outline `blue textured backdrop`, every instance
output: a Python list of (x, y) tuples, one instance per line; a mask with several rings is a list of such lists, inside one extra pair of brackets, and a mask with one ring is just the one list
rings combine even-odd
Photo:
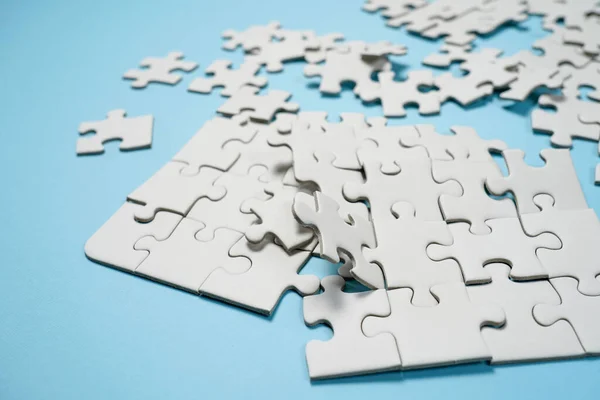
[[(223, 100), (217, 93), (207, 96), (186, 93), (192, 74), (176, 87), (158, 85), (134, 92), (120, 76), (147, 55), (162, 55), (175, 48), (201, 64), (200, 71), (218, 57), (241, 61), (242, 54), (222, 52), (220, 34), (226, 28), (240, 29), (278, 19), (288, 28), (344, 33), (349, 40), (391, 40), (408, 45), (409, 55), (394, 60), (414, 68), (439, 45), (385, 27), (381, 18), (360, 11), (362, 1), (305, 0), (301, 2), (249, 1), (9, 1), (0, 4), (0, 106), (0, 180), (2, 184), (0, 230), (0, 399), (213, 398), (458, 398), (597, 398), (600, 390), (600, 359), (492, 367), (482, 364), (309, 383), (304, 357), (304, 343), (315, 338), (325, 339), (332, 334), (327, 328), (307, 329), (303, 323), (300, 296), (288, 293), (271, 319), (155, 284), (90, 262), (83, 255), (83, 243), (123, 202), (127, 194), (163, 165), (213, 113)], [(513, 107), (495, 98), (467, 111), (451, 103), (443, 106), (441, 116), (422, 118), (412, 108), (407, 118), (392, 123), (432, 122), (444, 132), (453, 124), (472, 125), (485, 138), (502, 138), (512, 147), (525, 149), (531, 162), (541, 164), (536, 153), (549, 145), (548, 136), (531, 134), (529, 115), (534, 102)], [(153, 149), (122, 154), (112, 142), (103, 156), (77, 158), (74, 151), (79, 122), (98, 119), (113, 108), (125, 108), (132, 116), (151, 112), (156, 117)], [(284, 73), (269, 75), (269, 87), (291, 91), (304, 110), (353, 111), (379, 115), (380, 106), (365, 107), (347, 90), (338, 98), (323, 98), (302, 74), (302, 63), (286, 65)], [(590, 206), (600, 210), (600, 189), (593, 187), (593, 169), (598, 159), (596, 143), (576, 142), (572, 154)], [(530, 19), (519, 29), (509, 28), (478, 44), (501, 48), (511, 55), (544, 35), (538, 19)], [(305, 271), (327, 276), (335, 270), (330, 264), (313, 260)]]

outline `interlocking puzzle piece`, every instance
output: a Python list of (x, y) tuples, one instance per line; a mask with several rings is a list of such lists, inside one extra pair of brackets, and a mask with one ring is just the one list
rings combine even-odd
[[(579, 89), (584, 86), (593, 88), (595, 90), (587, 94), (588, 98), (593, 100), (600, 101), (600, 63), (595, 61), (594, 61), (581, 68), (570, 68), (566, 74), (569, 76), (563, 84), (563, 91), (564, 95), (570, 98), (580, 97)], [(561, 68), (566, 68), (569, 66), (564, 66)]]
[[(406, 54), (407, 50), (405, 46), (398, 44), (394, 44), (388, 41), (381, 41), (373, 43), (364, 43), (364, 48), (360, 51), (363, 58), (374, 60), (375, 59), (389, 55), (396, 55), (398, 56)], [(353, 42), (356, 43), (361, 43), (359, 42)]]
[(600, 140), (600, 125), (592, 123), (586, 123), (582, 122), (582, 117), (590, 116), (600, 113), (600, 104), (593, 102), (580, 100), (573, 96), (555, 95), (542, 95), (538, 100), (539, 105), (553, 108), (557, 112), (551, 112), (541, 109), (532, 110), (531, 119), (532, 128), (536, 131), (547, 133), (551, 135), (551, 143), (556, 146), (567, 147), (572, 147), (572, 140), (574, 137), (597, 141)]
[(365, 248), (363, 252), (366, 259), (379, 265), (385, 274), (387, 289), (406, 288), (411, 288), (414, 293), (412, 303), (419, 306), (435, 306), (437, 302), (430, 292), (431, 287), (441, 283), (454, 282), (462, 282), (462, 276), (458, 264), (453, 260), (438, 262), (431, 260), (426, 253), (426, 247), (432, 243), (436, 243), (448, 245), (452, 244), (452, 237), (446, 223), (442, 221), (422, 221), (414, 217), (414, 206), (407, 203), (397, 203), (391, 208), (396, 218), (374, 221), (375, 233), (377, 240), (377, 248)]
[(476, 101), (492, 94), (494, 89), (493, 85), (479, 82), (473, 79), (475, 75), (469, 75), (457, 77), (450, 73), (445, 73), (435, 77), (434, 84), (439, 90), (437, 94), (440, 102), (444, 103), (450, 99), (454, 100), (464, 107), (468, 106)]
[(188, 218), (183, 218), (170, 236), (162, 241), (150, 236), (145, 236), (136, 242), (134, 248), (138, 250), (146, 250), (150, 252), (146, 259), (137, 267), (136, 274), (197, 294), (202, 284), (211, 273), (218, 268), (225, 268), (233, 273), (241, 273), (250, 268), (250, 260), (242, 257), (233, 258), (228, 255), (229, 249), (243, 236), (238, 232), (224, 228), (217, 229), (211, 241), (204, 242), (197, 239), (195, 235), (205, 227), (202, 223)]
[(384, 277), (379, 267), (373, 264), (369, 264), (364, 257), (362, 251), (363, 246), (374, 247), (376, 243), (371, 222), (359, 217), (350, 215), (350, 223), (346, 222), (338, 213), (339, 206), (334, 200), (322, 193), (317, 191), (314, 197), (306, 193), (298, 193), (293, 204), (293, 212), (299, 222), (314, 229), (319, 239), (320, 251), (321, 256), (331, 262), (336, 263), (340, 262), (339, 252), (344, 252), (352, 258), (353, 262), (352, 274), (362, 283), (369, 287), (384, 288)]
[(600, 317), (600, 296), (587, 296), (580, 293), (577, 289), (577, 280), (570, 278), (564, 277), (551, 279), (551, 283), (558, 293), (561, 299), (561, 305), (554, 305), (540, 304), (535, 306), (533, 310), (533, 317), (541, 324), (547, 326), (551, 325), (562, 319), (566, 320), (574, 329), (581, 344), (587, 354), (596, 355), (600, 355)]
[[(596, 19), (592, 16), (582, 22), (578, 29), (569, 29), (564, 32), (563, 39), (565, 43), (581, 45), (584, 52), (592, 56), (600, 55), (600, 18), (597, 14)], [(596, 10), (598, 14), (600, 14), (600, 10)]]
[(300, 105), (286, 101), (292, 96), (289, 92), (278, 90), (271, 90), (265, 95), (257, 95), (259, 88), (248, 86), (244, 86), (236, 92), (223, 104), (217, 110), (218, 112), (228, 116), (238, 114), (245, 110), (251, 110), (250, 119), (269, 123), (277, 111), (282, 110), (290, 112), (296, 112)]
[[(456, 45), (445, 43), (440, 46), (439, 52), (428, 55), (422, 62), (425, 65), (437, 67), (448, 67), (453, 63), (466, 61), (479, 53), (471, 53), (472, 47), (470, 44), (462, 45)], [(489, 50), (484, 48), (482, 51)]]
[(451, 0), (442, 0), (434, 2), (428, 2), (428, 4), (420, 8), (413, 10), (409, 13), (388, 19), (387, 25), (393, 27), (407, 26), (407, 30), (413, 33), (420, 33), (430, 28), (435, 26), (441, 21), (453, 19), (478, 7), (481, 1), (462, 1), (458, 2)]
[(290, 254), (274, 243), (267, 241), (257, 244), (252, 244), (242, 238), (229, 250), (229, 255), (234, 258), (244, 258), (250, 260), (252, 266), (246, 271), (239, 274), (233, 274), (222, 268), (213, 271), (200, 287), (200, 293), (270, 316), (284, 294), (288, 290), (293, 289), (302, 295), (308, 295), (317, 292), (320, 286), (319, 279), (313, 275), (299, 275), (298, 273), (312, 254), (306, 251), (298, 251)]
[(135, 215), (135, 219), (142, 222), (152, 221), (158, 211), (168, 211), (185, 216), (199, 198), (206, 197), (215, 201), (223, 198), (226, 192), (225, 187), (213, 185), (222, 172), (212, 168), (204, 167), (195, 175), (189, 176), (181, 174), (181, 170), (187, 166), (183, 163), (172, 161), (166, 164), (141, 186), (136, 189), (126, 198), (130, 201), (144, 205)]
[(363, 90), (377, 84), (370, 78), (374, 72), (388, 70), (392, 69), (387, 57), (363, 57), (363, 53), (366, 45), (364, 42), (348, 42), (348, 50), (342, 50), (334, 49), (327, 51), (325, 58), (325, 63), (321, 65), (309, 64), (304, 69), (304, 75), (308, 77), (320, 76), (321, 78), (319, 89), (321, 93), (330, 94), (339, 94), (342, 88), (341, 84), (345, 82), (355, 82), (354, 93), (358, 94)]
[(283, 62), (303, 59), (307, 50), (311, 49), (316, 50), (320, 48), (320, 44), (313, 31), (300, 31), (282, 30), (276, 33), (276, 37), (281, 40), (264, 43), (258, 48), (251, 51), (250, 56), (245, 57), (250, 60), (266, 66), (267, 72), (279, 72), (283, 70)]
[(280, 23), (277, 21), (272, 21), (265, 25), (253, 25), (244, 31), (240, 32), (230, 29), (223, 32), (222, 37), (229, 40), (222, 45), (223, 49), (231, 51), (236, 49), (238, 46), (242, 46), (245, 51), (250, 51), (270, 42), (280, 30)]
[(403, 369), (411, 369), (487, 360), (491, 360), (492, 356), (481, 335), (482, 326), (500, 326), (505, 323), (505, 315), (500, 307), (492, 303), (477, 303), (470, 300), (464, 283), (448, 283), (432, 287), (431, 292), (439, 301), (438, 305), (430, 307), (421, 307), (411, 304), (412, 289), (398, 289), (387, 291), (392, 313), (387, 317), (366, 317), (362, 325), (364, 334), (369, 337), (377, 337), (382, 333), (391, 333), (395, 338)]
[(316, 49), (310, 48), (305, 49), (304, 59), (310, 63), (315, 63), (322, 62), (326, 57), (326, 51), (334, 49), (342, 50), (346, 49), (344, 44), (339, 42), (344, 41), (344, 35), (340, 33), (331, 33), (321, 36), (317, 36), (316, 40), (320, 46)]
[(465, 283), (470, 284), (486, 283), (491, 281), (491, 274), (483, 267), (490, 262), (504, 262), (512, 266), (510, 277), (516, 280), (529, 280), (546, 278), (548, 273), (535, 255), (539, 248), (560, 249), (561, 243), (558, 237), (552, 233), (545, 232), (535, 236), (529, 236), (523, 231), (519, 218), (514, 218), (503, 218), (488, 220), (487, 223), (491, 229), (491, 233), (484, 235), (475, 235), (469, 232), (469, 225), (465, 223), (448, 224), (454, 240), (453, 245), (447, 246), (432, 244), (427, 248), (429, 256), (434, 260), (442, 260), (450, 258), (457, 260), (462, 270)]
[(450, 129), (453, 135), (444, 135), (437, 133), (433, 125), (420, 124), (415, 126), (416, 130), (409, 135), (405, 135), (400, 138), (401, 144), (410, 148), (417, 147), (423, 147), (427, 152), (429, 156), (432, 160), (440, 160), (444, 161), (457, 160), (467, 160), (473, 162), (491, 162), (493, 159), (490, 153), (498, 153), (508, 148), (503, 141), (495, 139), (489, 140), (482, 139), (473, 128), (465, 126), (452, 126)]
[(550, 194), (554, 199), (556, 208), (561, 210), (574, 209), (587, 209), (588, 207), (572, 163), (569, 149), (544, 149), (540, 152), (540, 156), (547, 163), (542, 167), (533, 167), (526, 164), (524, 160), (524, 151), (516, 149), (502, 151), (504, 158), (508, 167), (509, 175), (501, 178), (488, 180), (486, 186), (493, 195), (502, 195), (507, 192), (511, 192), (515, 197), (517, 208), (520, 214), (540, 212), (533, 201), (534, 196), (541, 194)]
[(462, 187), (463, 195), (459, 197), (444, 195), (440, 195), (439, 202), (442, 213), (446, 222), (466, 222), (470, 224), (470, 232), (474, 234), (490, 234), (490, 229), (486, 221), (498, 218), (517, 217), (516, 207), (511, 199), (495, 199), (489, 196), (485, 189), (485, 183), (488, 179), (501, 177), (500, 171), (495, 161), (474, 162), (468, 159), (458, 159), (451, 161), (444, 161), (434, 160), (432, 165), (433, 177), (437, 182), (444, 182), (450, 180), (457, 180)]
[(271, 183), (265, 187), (265, 193), (272, 196), (265, 200), (254, 198), (245, 201), (241, 207), (241, 211), (254, 213), (260, 220), (260, 221), (246, 229), (245, 235), (249, 242), (254, 243), (258, 243), (265, 239), (266, 236), (274, 236), (278, 241), (288, 252), (299, 248), (311, 241), (314, 236), (312, 230), (301, 225), (295, 220), (292, 210), (295, 195), (299, 192), (299, 188), (278, 183)]
[(557, 251), (550, 251), (542, 248), (537, 251), (537, 256), (551, 278), (568, 276), (577, 279), (579, 283), (578, 289), (583, 294), (593, 296), (600, 295), (600, 282), (597, 278), (600, 274), (600, 251), (597, 245), (600, 240), (600, 223), (593, 209), (571, 210), (561, 210), (553, 207), (554, 200), (548, 195), (538, 195), (534, 197), (534, 202), (541, 208), (542, 212), (522, 215), (521, 219), (525, 232), (530, 235), (535, 235), (544, 232), (551, 232), (560, 238), (562, 245), (561, 249)]
[(153, 115), (148, 115), (130, 118), (125, 118), (126, 110), (118, 109), (107, 112), (107, 119), (100, 121), (86, 122), (80, 123), (79, 130), (80, 135), (87, 134), (94, 131), (94, 135), (87, 135), (80, 137), (77, 141), (77, 154), (99, 154), (104, 152), (104, 148), (103, 143), (120, 138), (121, 142), (119, 147), (121, 151), (141, 149), (150, 147), (152, 142), (153, 119)]
[(134, 216), (143, 206), (132, 203), (126, 202), (87, 241), (85, 245), (85, 253), (88, 258), (102, 264), (111, 266), (132, 273), (148, 254), (142, 251), (135, 251), (134, 246), (135, 242), (144, 236), (152, 236), (160, 240), (165, 240), (172, 232), (183, 216), (168, 212), (158, 212), (152, 221), (148, 223), (140, 223), (134, 220)]
[(413, 159), (396, 161), (401, 171), (395, 174), (384, 174), (381, 169), (381, 163), (374, 152), (361, 150), (359, 156), (366, 175), (366, 183), (345, 183), (343, 187), (343, 194), (349, 201), (357, 201), (368, 200), (373, 221), (390, 219), (392, 215), (392, 205), (398, 202), (407, 202), (413, 205), (416, 211), (416, 217), (424, 221), (443, 221), (438, 202), (438, 198), (443, 194), (459, 196), (463, 192), (457, 182), (448, 182), (441, 184), (433, 180), (431, 169), (431, 159)]
[(390, 314), (390, 308), (385, 290), (379, 290), (355, 293), (348, 293), (343, 291), (345, 284), (344, 279), (339, 276), (327, 276), (320, 282), (324, 290), (321, 294), (310, 296), (304, 298), (304, 319), (306, 324), (310, 326), (323, 323), (327, 323), (334, 331), (333, 337), (327, 341), (310, 341), (306, 347), (306, 358), (311, 379), (331, 378), (390, 370), (400, 368), (401, 362), (393, 337), (389, 334), (383, 334), (373, 338), (369, 338), (364, 335), (361, 326), (363, 320), (368, 316), (385, 316)]
[(173, 160), (182, 162), (187, 164), (186, 168), (181, 172), (186, 175), (195, 175), (203, 167), (210, 167), (226, 171), (233, 165), (240, 156), (240, 150), (232, 146), (226, 146), (226, 144), (241, 143), (249, 143), (256, 134), (256, 129), (252, 126), (242, 126), (241, 122), (235, 119), (231, 119), (216, 117), (205, 123), (174, 157)]
[(425, 115), (439, 113), (440, 109), (440, 101), (435, 91), (424, 92), (418, 89), (422, 86), (434, 86), (434, 80), (432, 72), (428, 70), (417, 70), (408, 72), (407, 80), (400, 82), (394, 81), (394, 71), (381, 72), (378, 74), (379, 86), (373, 85), (368, 88), (361, 89), (360, 94), (361, 99), (368, 102), (380, 99), (383, 109), (383, 114), (387, 117), (404, 117), (406, 114), (405, 106), (411, 104), (418, 104), (418, 109), (420, 114)]
[(282, 113), (278, 113), (274, 122), (272, 123), (276, 126), (277, 132), (286, 134), (292, 132), (293, 126), (297, 124), (298, 128), (304, 129), (316, 132), (323, 132), (328, 124), (327, 115), (329, 114), (325, 111), (302, 111), (296, 114)]
[(362, 9), (368, 12), (376, 12), (381, 10), (384, 17), (396, 17), (407, 14), (414, 9), (422, 7), (429, 3), (425, 0), (367, 0)]
[(204, 71), (213, 76), (206, 78), (197, 78), (193, 80), (188, 88), (188, 91), (207, 94), (212, 92), (215, 87), (223, 87), (220, 94), (225, 97), (231, 96), (243, 86), (248, 85), (261, 88), (267, 85), (267, 78), (256, 76), (261, 67), (259, 63), (247, 60), (237, 69), (231, 68), (232, 62), (228, 60), (216, 60)]
[(547, 65), (561, 66), (565, 64), (569, 64), (577, 69), (582, 68), (590, 62), (590, 58), (581, 51), (578, 47), (565, 45), (563, 41), (563, 37), (565, 30), (554, 27), (555, 32), (548, 36), (538, 40), (531, 46), (535, 49), (541, 50), (543, 53), (544, 63)]
[(491, 270), (492, 282), (485, 285), (468, 286), (467, 290), (470, 300), (476, 303), (494, 303), (502, 307), (506, 315), (506, 323), (500, 328), (483, 328), (482, 335), (484, 340), (492, 355), (492, 364), (519, 361), (529, 361), (581, 356), (584, 352), (573, 329), (566, 320), (560, 321), (554, 325), (547, 327), (542, 326), (534, 319), (532, 311), (535, 305), (540, 303), (556, 305), (560, 304), (560, 299), (552, 286), (548, 281), (518, 282), (509, 279), (510, 266), (504, 264), (497, 263), (487, 265), (486, 269)]
[(556, 89), (561, 87), (564, 81), (568, 76), (561, 73), (560, 69), (556, 66), (550, 65), (546, 62), (545, 57), (537, 56), (528, 51), (521, 51), (513, 56), (503, 60), (504, 66), (516, 72), (517, 79), (513, 80), (509, 85), (509, 89), (500, 94), (500, 98), (505, 99), (519, 101), (523, 101), (536, 89), (542, 87), (546, 87), (550, 89)]
[(133, 80), (131, 84), (131, 88), (145, 88), (149, 83), (154, 82), (172, 85), (178, 84), (183, 75), (172, 73), (176, 70), (190, 72), (197, 68), (198, 63), (189, 61), (183, 61), (184, 54), (181, 52), (170, 52), (165, 58), (149, 57), (144, 58), (139, 65), (144, 69), (132, 69), (127, 71), (123, 76), (124, 79)]
[(540, 15), (544, 16), (544, 22), (543, 27), (547, 30), (554, 30), (560, 27), (557, 23), (562, 20), (565, 26), (572, 27), (581, 27), (589, 14), (600, 13), (600, 6), (594, 1), (566, 0), (527, 0), (529, 14), (536, 15)]
[(243, 234), (257, 219), (255, 215), (248, 213), (244, 213), (240, 210), (243, 202), (251, 198), (265, 200), (270, 197), (265, 193), (266, 184), (258, 180), (256, 176), (248, 176), (236, 175), (229, 173), (223, 173), (215, 182), (213, 185), (226, 188), (226, 194), (216, 202), (206, 198), (202, 198), (197, 201), (190, 210), (187, 217), (203, 223), (206, 227), (196, 236), (201, 240), (209, 240), (216, 229), (223, 227), (237, 231)]

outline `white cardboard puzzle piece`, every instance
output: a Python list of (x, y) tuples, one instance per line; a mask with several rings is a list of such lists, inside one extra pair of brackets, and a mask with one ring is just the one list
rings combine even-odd
[(206, 94), (211, 93), (215, 87), (222, 87), (221, 96), (228, 97), (232, 95), (244, 85), (248, 85), (261, 88), (267, 85), (267, 78), (256, 76), (261, 67), (259, 63), (250, 61), (246, 61), (242, 64), (237, 69), (231, 68), (232, 62), (228, 60), (216, 60), (204, 71), (212, 76), (205, 78), (200, 77), (193, 80), (188, 87), (188, 91)]
[(141, 69), (131, 69), (124, 73), (123, 78), (127, 80), (132, 80), (131, 88), (145, 88), (148, 84), (153, 82), (174, 85), (181, 81), (182, 75), (174, 73), (173, 71), (181, 71), (190, 72), (197, 68), (198, 64), (195, 62), (181, 60), (185, 57), (182, 52), (169, 52), (166, 57), (162, 58), (154, 57), (146, 57), (140, 63)]
[(271, 21), (265, 25), (255, 25), (251, 26), (244, 31), (240, 32), (230, 29), (227, 30), (222, 33), (222, 37), (228, 40), (222, 45), (223, 49), (231, 51), (240, 46), (246, 51), (250, 51), (270, 42), (275, 36), (280, 29), (280, 23), (277, 21)]
[(300, 105), (286, 101), (292, 96), (288, 92), (280, 90), (270, 90), (266, 95), (258, 95), (259, 88), (247, 85), (242, 87), (237, 91), (224, 103), (217, 109), (218, 112), (227, 116), (232, 116), (247, 110), (251, 110), (250, 117), (251, 119), (263, 122), (270, 122), (277, 111), (282, 110), (290, 112), (296, 112)]

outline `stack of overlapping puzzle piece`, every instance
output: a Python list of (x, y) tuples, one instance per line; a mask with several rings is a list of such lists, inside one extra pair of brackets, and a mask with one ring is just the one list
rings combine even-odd
[[(479, 2), (369, 1), (369, 10), (387, 8), (391, 21), (417, 26), (418, 17), (439, 29), (418, 31), (434, 37), (447, 33), (457, 45), (427, 58), (425, 65), (448, 65), (458, 59), (469, 74), (452, 83), (455, 78), (444, 74), (434, 79), (431, 70), (409, 72), (410, 84), (394, 81), (389, 55), (404, 55), (406, 48), (388, 43), (343, 42), (340, 34), (318, 36), (311, 32), (282, 30), (278, 23), (252, 27), (244, 32), (227, 31), (225, 49), (244, 48), (245, 62), (236, 70), (225, 59), (214, 62), (206, 71), (214, 76), (194, 79), (187, 90), (207, 94), (220, 85), (227, 100), (176, 155), (144, 183), (127, 196), (127, 202), (86, 242), (85, 254), (94, 261), (197, 294), (208, 296), (267, 315), (272, 313), (283, 293), (292, 288), (304, 297), (304, 319), (308, 325), (327, 323), (335, 330), (332, 340), (308, 342), (306, 353), (309, 375), (314, 379), (481, 361), (499, 363), (600, 355), (600, 223), (584, 197), (567, 149), (543, 149), (544, 167), (527, 166), (522, 150), (510, 149), (502, 140), (484, 140), (470, 127), (455, 125), (449, 133), (439, 134), (432, 125), (387, 126), (387, 118), (344, 112), (335, 120), (322, 111), (300, 112), (286, 91), (258, 92), (268, 81), (257, 74), (263, 65), (268, 72), (281, 71), (286, 60), (308, 60), (305, 75), (321, 75), (321, 92), (339, 94), (343, 81), (355, 82), (354, 92), (364, 100), (381, 99), (384, 116), (404, 116), (404, 105), (417, 102), (421, 113), (439, 112), (440, 104), (451, 98), (465, 105), (508, 85), (501, 97), (525, 99), (535, 88), (550, 84), (522, 66), (523, 54), (504, 63), (496, 50), (469, 51), (470, 33), (489, 33), (507, 21), (521, 21), (530, 8), (519, 0), (462, 8)], [(81, 124), (80, 131), (97, 133), (80, 139), (78, 153), (101, 153), (103, 141), (121, 137), (123, 150), (150, 146), (152, 131), (152, 116), (126, 118), (124, 110), (113, 110), (105, 121)], [(182, 60), (183, 54), (174, 51), (165, 58), (147, 58), (141, 64), (147, 68), (124, 73), (136, 89), (157, 82), (175, 85), (182, 79), (173, 70), (193, 71), (198, 64)], [(559, 51), (571, 60), (584, 59), (569, 75), (559, 68), (560, 85), (572, 106), (581, 85), (595, 85), (597, 63), (588, 47)], [(587, 118), (600, 104), (587, 101), (572, 114), (548, 119), (540, 115), (533, 119), (550, 125), (555, 138), (584, 126), (600, 129)], [(339, 264), (339, 274), (321, 279), (298, 272), (314, 255)], [(363, 292), (344, 291), (348, 279), (364, 284)], [(509, 175), (503, 175), (492, 153), (503, 156)], [(565, 60), (558, 56), (545, 66), (557, 69)], [(437, 90), (422, 92), (417, 87), (430, 84)], [(379, 71), (379, 81), (371, 79)]]

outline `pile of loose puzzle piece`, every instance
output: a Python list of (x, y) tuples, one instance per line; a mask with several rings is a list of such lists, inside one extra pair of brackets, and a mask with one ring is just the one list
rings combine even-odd
[[(210, 94), (216, 86), (227, 100), (172, 159), (127, 197), (127, 201), (86, 243), (85, 254), (96, 262), (190, 292), (270, 315), (285, 292), (292, 289), (304, 297), (304, 318), (307, 325), (326, 323), (335, 331), (330, 341), (310, 341), (305, 348), (310, 378), (317, 379), (483, 361), (494, 363), (520, 362), (600, 354), (600, 230), (599, 220), (584, 198), (568, 149), (543, 149), (544, 167), (527, 166), (522, 150), (510, 149), (502, 140), (484, 140), (470, 127), (457, 125), (440, 134), (432, 125), (387, 126), (387, 117), (402, 117), (407, 104), (418, 104), (421, 114), (440, 112), (440, 104), (452, 98), (464, 106), (502, 89), (500, 97), (522, 102), (538, 87), (561, 88), (561, 94), (540, 96), (540, 104), (557, 107), (558, 113), (536, 110), (532, 118), (533, 128), (551, 132), (553, 145), (570, 147), (572, 136), (600, 140), (600, 96), (596, 90), (586, 99), (578, 98), (581, 85), (600, 89), (600, 64), (594, 58), (600, 51), (597, 1), (562, 0), (530, 1), (370, 0), (364, 7), (368, 12), (383, 9), (390, 26), (401, 26), (429, 38), (447, 37), (441, 52), (424, 59), (425, 65), (448, 66), (456, 60), (468, 74), (458, 78), (446, 73), (435, 77), (430, 70), (410, 71), (406, 82), (396, 81), (388, 56), (405, 54), (407, 48), (387, 42), (346, 42), (339, 33), (317, 36), (314, 32), (283, 30), (277, 22), (224, 33), (226, 50), (244, 49), (244, 63), (235, 69), (229, 60), (214, 61), (205, 71), (211, 76), (193, 79), (189, 92)], [(335, 119), (321, 111), (301, 112), (285, 90), (260, 91), (268, 79), (257, 75), (263, 66), (269, 72), (281, 71), (288, 60), (306, 60), (306, 76), (321, 76), (320, 91), (337, 94), (345, 81), (354, 82), (354, 93), (365, 101), (380, 99), (384, 116), (367, 118), (359, 113), (342, 113)], [(125, 110), (113, 110), (106, 120), (81, 124), (82, 135), (76, 149), (81, 154), (103, 152), (102, 142), (120, 138), (123, 151), (151, 145), (153, 116), (125, 117)], [(523, 52), (505, 59), (494, 49), (471, 50), (469, 43), (479, 34), (489, 34), (504, 23), (524, 21), (528, 14), (545, 14), (545, 24), (555, 33), (535, 44), (545, 55)], [(198, 66), (176, 51), (163, 58), (145, 58), (140, 69), (124, 73), (136, 89), (154, 82), (175, 85), (183, 78), (177, 71), (191, 72)], [(341, 265), (337, 274), (320, 279), (299, 272), (313, 255)], [(501, 155), (509, 170), (504, 176), (491, 153)], [(344, 290), (350, 280), (364, 285), (362, 292)], [(418, 90), (428, 84), (435, 90)]]

